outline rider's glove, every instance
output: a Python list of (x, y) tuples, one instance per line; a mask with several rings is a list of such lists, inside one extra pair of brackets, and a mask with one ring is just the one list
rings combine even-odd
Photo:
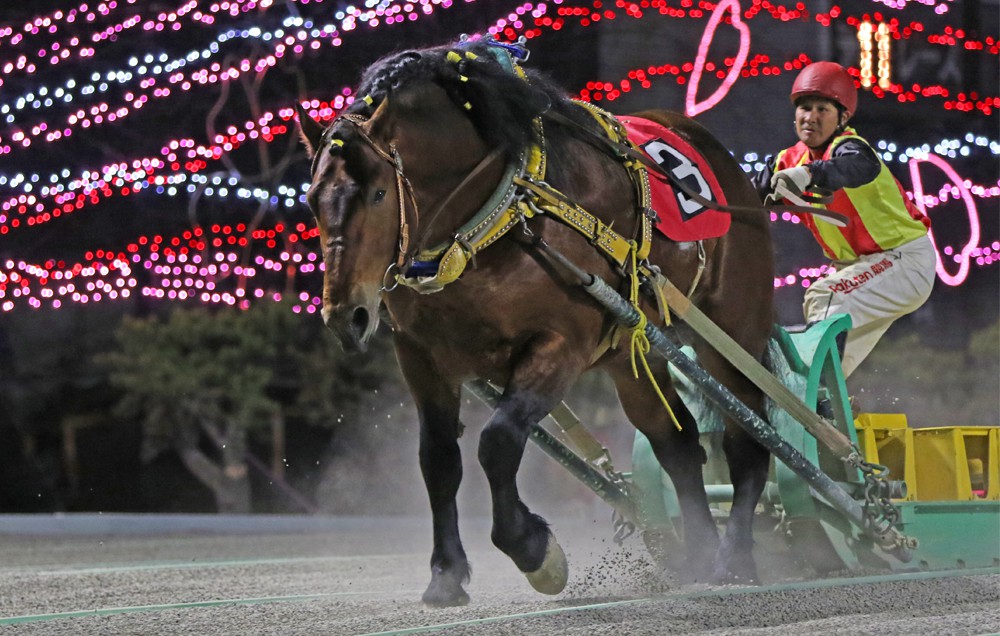
[(798, 166), (781, 170), (772, 175), (770, 183), (775, 192), (782, 195), (788, 192), (794, 195), (800, 195), (806, 191), (812, 180), (812, 175), (806, 166)]

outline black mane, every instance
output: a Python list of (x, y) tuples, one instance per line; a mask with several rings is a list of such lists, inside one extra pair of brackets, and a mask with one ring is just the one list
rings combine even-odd
[[(362, 78), (357, 98), (347, 111), (369, 116), (385, 98), (415, 82), (432, 81), (440, 85), (458, 106), (471, 105), (465, 111), (484, 140), (493, 147), (504, 149), (508, 155), (515, 155), (533, 139), (532, 120), (551, 108), (589, 127), (595, 126), (593, 119), (567, 97), (564, 91), (540, 72), (526, 70), (527, 81), (502, 65), (495, 56), (496, 44), (479, 41), (404, 51), (382, 58), (367, 69)], [(451, 52), (457, 53), (462, 59), (448, 58)]]

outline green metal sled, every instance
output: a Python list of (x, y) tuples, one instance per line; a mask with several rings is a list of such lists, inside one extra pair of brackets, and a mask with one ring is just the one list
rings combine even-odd
[[(781, 461), (775, 461), (770, 481), (760, 502), (780, 521), (779, 527), (791, 552), (821, 573), (846, 570), (879, 569), (906, 570), (994, 567), (1000, 565), (1000, 488), (997, 464), (1000, 460), (1000, 430), (977, 426), (975, 430), (940, 429), (940, 434), (924, 434), (900, 427), (898, 418), (886, 426), (885, 418), (863, 417), (855, 424), (840, 361), (837, 338), (851, 327), (849, 316), (839, 315), (794, 334), (776, 326), (769, 350), (770, 370), (807, 405), (813, 408), (821, 401), (828, 401), (831, 422), (874, 464), (889, 464), (893, 486), (890, 496), (900, 516), (897, 526), (901, 532), (918, 539), (919, 545), (910, 564), (886, 556), (876, 545)], [(638, 522), (654, 555), (669, 550), (680, 537), (679, 510), (673, 485), (659, 465), (645, 436), (636, 432), (630, 477)], [(858, 500), (864, 500), (866, 481), (862, 471), (839, 460), (788, 414), (767, 399), (767, 419), (782, 438)], [(723, 415), (678, 378), (679, 393), (699, 423), (711, 462), (720, 460), (715, 444)], [(720, 517), (732, 496), (732, 487), (724, 483), (706, 485), (710, 502), (720, 503)], [(918, 496), (924, 493), (950, 493), (953, 499), (929, 501)], [(930, 486), (942, 480), (958, 484), (949, 490)], [(966, 454), (966, 437), (977, 450), (974, 457)], [(950, 459), (938, 470), (936, 456)], [(918, 494), (918, 481), (924, 486)]]

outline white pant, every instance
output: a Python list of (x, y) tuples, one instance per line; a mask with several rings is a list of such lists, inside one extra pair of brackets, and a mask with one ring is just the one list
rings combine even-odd
[(936, 254), (929, 236), (925, 236), (893, 249), (861, 257), (856, 261), (835, 263), (836, 270), (807, 288), (803, 308), (807, 322), (821, 320), (839, 312), (851, 315), (853, 327), (848, 333), (842, 364), (845, 377), (851, 374), (871, 351), (881, 337), (895, 320), (918, 309), (929, 297), (935, 276)]

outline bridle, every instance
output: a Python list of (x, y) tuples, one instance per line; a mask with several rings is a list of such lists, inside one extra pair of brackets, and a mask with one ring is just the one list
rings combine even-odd
[[(394, 169), (398, 207), (399, 233), (396, 258), (388, 266), (383, 275), (380, 292), (392, 292), (398, 285), (399, 275), (403, 273), (412, 261), (417, 250), (411, 248), (410, 225), (419, 227), (420, 236), (412, 242), (419, 246), (419, 239), (425, 237), (442, 211), (453, 201), (459, 192), (472, 183), (477, 176), (490, 165), (503, 156), (502, 149), (495, 149), (484, 157), (463, 179), (433, 210), (424, 224), (419, 224), (420, 216), (419, 207), (410, 181), (405, 174), (401, 155), (395, 145), (390, 142), (388, 151), (379, 145), (368, 133), (365, 126), (371, 119), (362, 115), (351, 113), (344, 113), (335, 118), (324, 134), (320, 146), (327, 145), (334, 147), (342, 146), (344, 142), (332, 137), (332, 131), (340, 120), (352, 124), (360, 139)], [(406, 197), (412, 203), (412, 224), (407, 214)], [(320, 152), (314, 155), (311, 172), (314, 177)]]
[[(390, 144), (388, 152), (372, 139), (364, 126), (370, 119), (358, 114), (345, 113), (338, 116), (324, 134), (324, 140), (340, 120), (352, 124), (357, 134), (378, 156), (389, 164), (394, 169), (398, 207), (399, 231), (396, 260), (389, 264), (383, 276), (380, 292), (392, 291), (397, 286), (395, 274), (402, 270), (410, 256), (410, 224), (407, 213), (406, 198), (408, 196), (412, 204), (414, 225), (419, 218), (419, 209), (410, 181), (405, 175), (401, 156), (394, 144)], [(343, 141), (330, 137), (329, 142), (330, 146), (343, 146)], [(321, 153), (317, 152), (312, 169), (315, 173), (316, 159)]]

